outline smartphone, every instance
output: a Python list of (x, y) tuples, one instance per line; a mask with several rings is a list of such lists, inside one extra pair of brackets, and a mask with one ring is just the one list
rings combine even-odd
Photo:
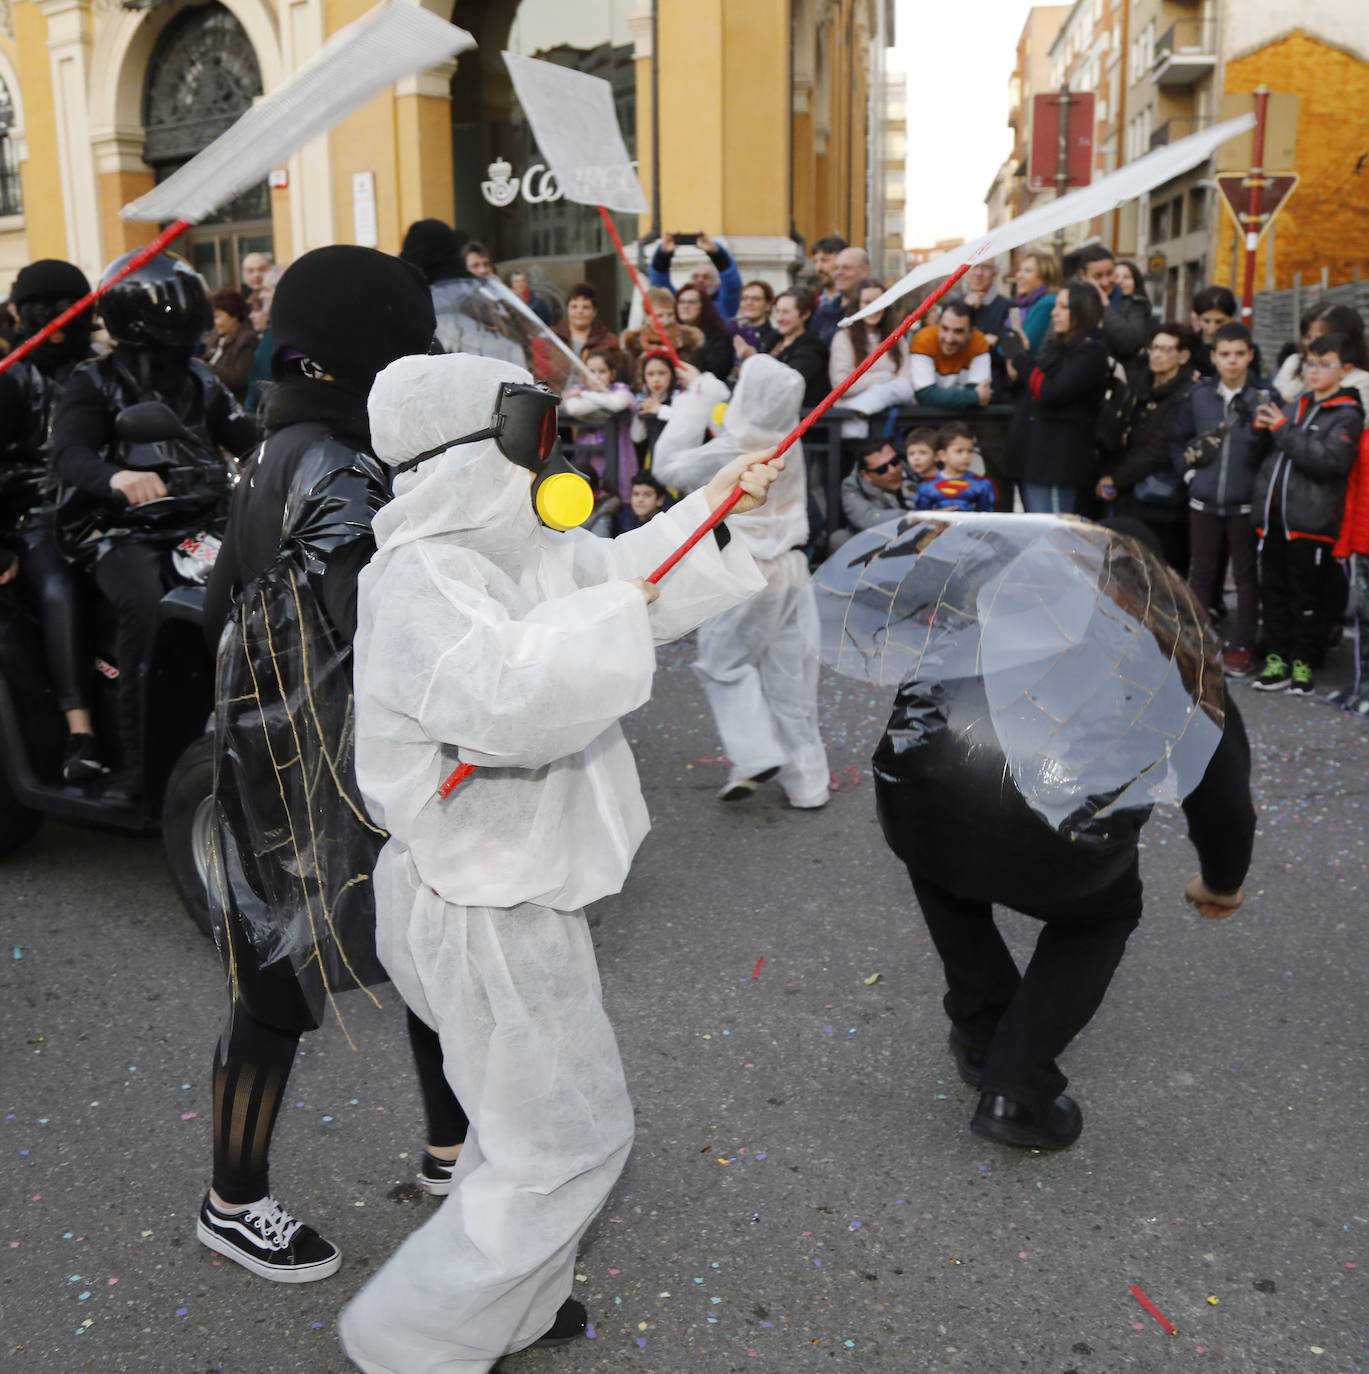
[(693, 246), (697, 244), (699, 237), (699, 233), (695, 232), (691, 233), (676, 233), (672, 235), (677, 246)]
[(1257, 393), (1257, 405), (1263, 405), (1272, 403), (1272, 393), (1267, 389), (1260, 389)]
[(751, 348), (759, 348), (759, 334), (757, 330), (750, 326), (740, 326), (735, 331), (737, 336), (742, 338)]

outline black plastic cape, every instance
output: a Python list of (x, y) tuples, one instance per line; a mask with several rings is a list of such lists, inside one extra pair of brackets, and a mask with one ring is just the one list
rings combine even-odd
[(887, 841), (902, 860), (959, 895), (1004, 901), (1032, 896), (1063, 901), (1097, 888), (1133, 861), (1135, 839), (1154, 802), (1179, 802), (1199, 784), (1222, 736), (1223, 676), (1216, 641), (1179, 575), (1136, 541), (1076, 518), (931, 513), (897, 518), (853, 537), (813, 575), (822, 620), (824, 661), (845, 675), (897, 689), (893, 713), (874, 756), (878, 806)]
[[(253, 493), (241, 489), (257, 479), (266, 517), (284, 496), (280, 554), (252, 579), (233, 605), (219, 640), (215, 718), (216, 879), (220, 947), (238, 981), (223, 923), (236, 917), (265, 973), (293, 973), (316, 1025), (337, 992), (386, 981), (375, 951), (372, 869), (387, 834), (368, 819), (355, 783), (352, 647), (319, 601), (329, 558), (370, 540), (370, 517), (384, 498), (384, 477), (374, 459), (327, 438), (317, 442), (318, 426), (294, 427), (317, 438), (300, 452), (289, 452), (289, 429), (267, 443), (266, 458), (277, 471), (247, 472), (236, 497), (232, 520), (249, 523)], [(289, 471), (289, 490), (270, 492), (271, 478)], [(231, 524), (225, 554), (235, 557)], [(287, 451), (271, 450), (283, 438)]]

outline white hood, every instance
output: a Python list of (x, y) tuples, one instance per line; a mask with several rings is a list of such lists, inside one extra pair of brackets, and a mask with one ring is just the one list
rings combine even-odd
[[(508, 556), (537, 543), (542, 528), (529, 498), (533, 474), (504, 457), (491, 438), (454, 447), (394, 477), (394, 499), (376, 515), (373, 526), (377, 545), (388, 550), (416, 540), (459, 534), (460, 545), (484, 554), (509, 571), (524, 560)], [(391, 466), (488, 426), (499, 389), (504, 382), (532, 383), (527, 370), (503, 360), (461, 354), (404, 357), (386, 367), (375, 380), (367, 402), (376, 456)]]
[[(741, 454), (775, 446), (797, 425), (805, 386), (800, 373), (763, 353), (749, 358), (741, 365), (737, 386), (728, 400), (725, 384), (708, 373), (673, 402), (670, 420), (656, 441), (651, 468), (659, 480), (671, 487), (689, 492), (705, 485), (723, 466)], [(727, 518), (728, 527), (744, 541), (754, 558), (773, 559), (808, 542), (806, 461), (801, 442), (795, 442), (785, 454), (785, 470), (770, 490), (766, 505), (755, 511)], [(704, 442), (715, 403), (728, 401), (721, 435)]]

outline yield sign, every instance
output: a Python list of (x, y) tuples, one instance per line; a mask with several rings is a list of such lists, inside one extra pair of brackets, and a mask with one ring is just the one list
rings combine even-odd
[[(1249, 213), (1250, 191), (1256, 180), (1251, 172), (1218, 173), (1216, 180), (1220, 191), (1238, 227), (1248, 238), (1253, 231), (1256, 244), (1269, 226), (1274, 216), (1297, 186), (1300, 178), (1296, 173), (1279, 174), (1261, 173), (1258, 179), (1260, 198), (1258, 215), (1253, 221)], [(1248, 248), (1255, 245), (1248, 242)]]

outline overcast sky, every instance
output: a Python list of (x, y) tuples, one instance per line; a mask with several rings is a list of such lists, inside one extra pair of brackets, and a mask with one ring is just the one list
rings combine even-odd
[(972, 4), (946, 3), (942, 0), (896, 0), (895, 47), (889, 52), (889, 68), (906, 70), (909, 82), (906, 236), (908, 246), (927, 246), (942, 238), (975, 236), (987, 228), (985, 197), (996, 170), (1012, 148), (1012, 133), (1007, 126), (1008, 84), (1015, 62), (1017, 42), (1031, 6), (1030, 0), (977, 0)]

